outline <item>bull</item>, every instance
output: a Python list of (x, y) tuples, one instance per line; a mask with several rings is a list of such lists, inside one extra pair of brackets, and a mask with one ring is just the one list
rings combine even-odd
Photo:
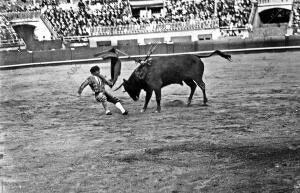
[[(156, 101), (157, 105), (156, 112), (161, 112), (161, 90), (162, 88), (171, 84), (178, 84), (183, 85), (183, 82), (187, 84), (191, 89), (190, 94), (188, 98), (187, 105), (190, 105), (195, 91), (198, 85), (202, 91), (203, 95), (203, 102), (205, 106), (208, 100), (206, 94), (205, 88), (205, 84), (202, 79), (203, 74), (204, 70), (204, 65), (201, 58), (206, 58), (210, 57), (214, 55), (218, 55), (230, 61), (231, 61), (231, 56), (222, 52), (218, 50), (216, 50), (210, 54), (206, 55), (201, 55), (189, 54), (180, 55), (164, 56), (155, 57), (149, 58), (147, 55), (147, 60), (141, 61), (137, 61), (139, 65), (130, 76), (128, 80), (124, 79), (122, 84), (115, 89), (116, 90), (120, 89), (123, 86), (125, 90), (134, 101), (138, 101), (141, 92), (143, 89), (146, 93), (144, 105), (141, 111), (142, 112), (146, 111), (149, 102), (151, 98), (154, 91), (156, 97)], [(118, 75), (119, 75), (120, 68), (117, 72), (113, 72)]]

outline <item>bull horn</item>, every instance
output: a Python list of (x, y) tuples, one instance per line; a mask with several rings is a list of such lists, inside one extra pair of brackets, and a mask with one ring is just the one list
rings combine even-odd
[(147, 59), (150, 58), (151, 55), (155, 50), (159, 43), (159, 42), (154, 43), (156, 44), (151, 44), (150, 49), (148, 51), (146, 58), (143, 60), (145, 61), (149, 60)]
[(124, 82), (115, 89), (113, 90), (116, 91), (118, 90), (123, 86)]

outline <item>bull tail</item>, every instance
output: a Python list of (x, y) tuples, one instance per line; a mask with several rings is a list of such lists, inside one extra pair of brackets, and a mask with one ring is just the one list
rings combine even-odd
[(206, 58), (210, 57), (214, 55), (218, 55), (221, 56), (221, 57), (226, 59), (231, 62), (232, 60), (231, 55), (227, 54), (224, 53), (219, 50), (215, 50), (215, 51), (208, 55), (203, 55), (205, 56), (201, 55), (196, 55), (197, 57), (202, 58)]

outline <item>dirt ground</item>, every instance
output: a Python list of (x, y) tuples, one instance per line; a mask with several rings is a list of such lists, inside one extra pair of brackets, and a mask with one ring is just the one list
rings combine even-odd
[[(133, 102), (128, 95), (120, 90), (112, 93), (122, 99), (124, 106), (131, 112), (126, 118), (112, 105), (108, 105), (114, 115), (105, 116), (101, 105), (95, 101), (90, 88), (85, 89), (81, 98), (76, 95), (79, 86), (87, 77), (92, 64), (31, 68), (6, 71), (1, 71), (1, 100), (0, 113), (1, 117), (0, 154), (1, 175), (0, 179), (1, 191), (7, 193), (45, 193), (52, 192), (75, 193), (83, 192), (138, 193), (150, 192), (155, 193), (203, 192), (212, 193), (253, 193), (300, 193), (300, 131), (299, 127), (300, 93), (300, 52), (284, 52), (241, 55), (234, 55), (232, 64), (217, 56), (204, 60), (205, 66), (204, 78), (207, 88), (208, 106), (202, 106), (202, 92), (197, 88), (191, 107), (185, 105), (189, 92), (188, 86), (174, 85), (164, 88), (162, 94), (162, 113), (154, 113), (156, 104), (153, 96), (146, 113), (140, 113), (144, 99), (144, 92), (138, 102)], [(134, 62), (123, 62), (122, 73), (117, 83), (128, 77), (135, 67)], [(100, 64), (103, 74), (109, 76), (109, 64)]]

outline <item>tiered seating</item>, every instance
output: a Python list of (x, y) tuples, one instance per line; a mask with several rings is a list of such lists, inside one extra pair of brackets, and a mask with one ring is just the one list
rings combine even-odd
[(128, 20), (126, 15), (129, 15), (127, 2), (122, 1), (120, 4), (116, 3), (111, 3), (99, 6), (93, 11), (88, 9), (82, 4), (78, 3), (78, 10), (74, 10), (72, 9), (68, 10), (64, 10), (55, 6), (52, 6), (45, 11), (44, 14), (59, 34), (66, 36), (78, 36), (89, 35), (89, 28), (96, 26), (112, 26), (128, 24)]
[[(228, 29), (244, 27), (247, 23), (251, 12), (251, 0), (218, 0), (216, 12), (215, 11), (215, 0), (197, 0), (193, 1), (179, 0), (165, 0), (163, 6), (162, 14), (155, 14), (150, 17), (132, 16), (130, 4), (126, 1), (117, 1), (107, 0), (104, 4), (102, 0), (93, 0), (90, 5), (85, 4), (85, 1), (80, 0), (75, 8), (69, 8), (63, 9), (57, 5), (55, 0), (42, 0), (38, 9), (41, 8), (44, 18), (46, 18), (55, 30), (61, 36), (86, 36), (90, 35), (111, 34), (111, 31), (121, 29), (118, 33), (122, 34), (133, 33), (138, 33), (143, 31), (150, 32), (168, 31), (168, 29), (163, 27), (165, 23), (171, 26), (170, 30), (180, 30), (199, 29), (199, 27), (208, 28), (214, 26)], [(214, 22), (213, 26), (204, 22)], [(219, 20), (219, 24), (215, 25), (215, 20)], [(176, 23), (180, 24), (178, 28), (174, 27)], [(186, 23), (185, 26), (181, 22)], [(97, 31), (102, 31), (98, 34)], [(234, 35), (235, 33), (230, 34)]]
[(0, 46), (1, 48), (6, 47), (11, 47), (18, 46), (20, 42), (17, 36), (17, 35), (13, 29), (10, 25), (8, 21), (2, 16), (0, 16)]
[(251, 5), (252, 5), (250, 0), (238, 0), (232, 1), (234, 0), (223, 0), (218, 2), (217, 10), (218, 12), (218, 16), (220, 23), (220, 27), (228, 27), (232, 28), (237, 27), (244, 27), (248, 22), (249, 17), (251, 12)]
[(57, 2), (54, 0), (42, 0), (41, 5), (41, 7), (52, 6), (57, 6)]
[(300, 0), (295, 0), (293, 7), (293, 27), (295, 28), (295, 32), (300, 34)]
[(40, 10), (40, 7), (38, 5), (34, 6), (33, 4), (29, 3), (25, 3), (21, 1), (13, 1), (1, 0), (0, 3), (0, 12), (21, 12), (36, 11)]
[(115, 35), (136, 34), (148, 33), (159, 32), (180, 31), (195, 30), (199, 30), (217, 28), (218, 24), (217, 20), (210, 20), (204, 21), (192, 20), (194, 21), (186, 22), (175, 22), (156, 24), (143, 24), (129, 25), (124, 25), (104, 27), (97, 27), (91, 28), (91, 34), (89, 35), (95, 35), (106, 36)]
[[(153, 15), (151, 18), (141, 17), (136, 18), (131, 15), (130, 6), (127, 1), (115, 2), (111, 2), (106, 4), (102, 4), (98, 1), (93, 1), (92, 4), (96, 4), (89, 7), (80, 1), (79, 0), (77, 11), (76, 9), (64, 10), (52, 5), (44, 13), (46, 17), (57, 31), (57, 32), (63, 36), (73, 36), (96, 35), (95, 31), (100, 31), (99, 34), (111, 34), (110, 30), (125, 28), (125, 31), (121, 33), (134, 33), (134, 31), (140, 31), (141, 27), (147, 25), (151, 28), (154, 26), (159, 26), (168, 23), (188, 22), (190, 29), (199, 29), (190, 25), (195, 21), (203, 21), (212, 20), (218, 18), (220, 22), (220, 27), (242, 27), (247, 23), (251, 9), (251, 4), (250, 0), (225, 0), (219, 1), (216, 16), (214, 12), (214, 0), (197, 1), (195, 2), (179, 0), (165, 0), (163, 9), (164, 15), (156, 16)], [(155, 32), (159, 28), (154, 27)], [(138, 29), (132, 31), (127, 29)], [(103, 29), (94, 29), (99, 27)], [(117, 26), (124, 26), (122, 27), (115, 27)]]

